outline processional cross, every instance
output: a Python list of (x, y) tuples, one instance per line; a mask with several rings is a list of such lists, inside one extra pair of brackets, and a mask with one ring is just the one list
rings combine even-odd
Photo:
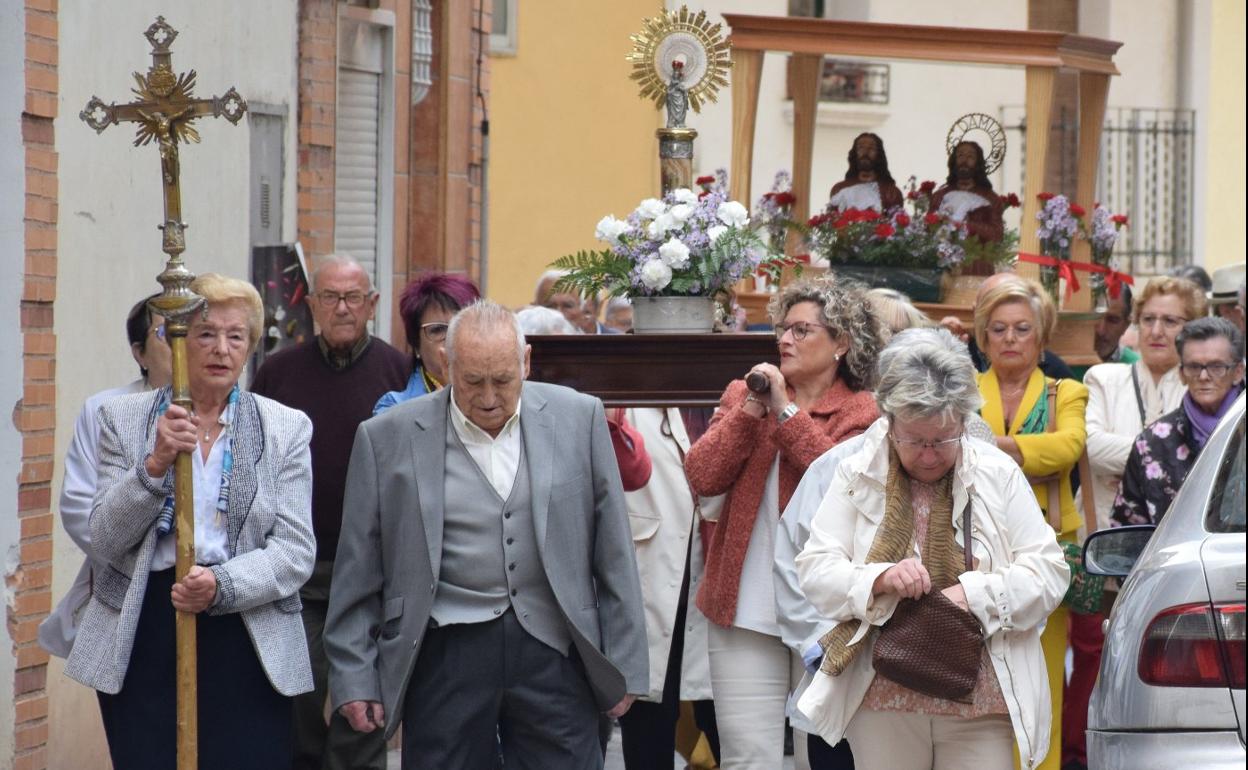
[[(232, 86), (223, 96), (204, 99), (193, 98), (196, 72), (173, 73), (170, 47), (178, 33), (160, 16), (144, 33), (152, 48), (152, 63), (146, 75), (134, 72), (136, 100), (125, 104), (107, 104), (94, 95), (79, 117), (99, 133), (110, 125), (130, 122), (138, 124), (135, 147), (155, 142), (159, 150), (164, 206), (162, 249), (170, 258), (157, 278), (164, 292), (149, 302), (150, 310), (166, 319), (166, 336), (172, 352), (172, 402), (191, 411), (186, 354), (186, 340), (191, 314), (204, 307), (204, 300), (189, 288), (195, 277), (184, 265), (181, 255), (185, 248), (185, 224), (181, 219), (179, 144), (201, 141), (191, 122), (202, 117), (222, 117), (236, 125), (248, 108), (245, 101)], [(177, 770), (195, 770), (197, 763), (196, 615), (179, 611), (176, 618), (177, 667)], [(175, 460), (174, 481), (176, 556), (175, 579), (182, 580), (195, 562), (192, 475), (192, 459), (189, 453), (180, 453)]]

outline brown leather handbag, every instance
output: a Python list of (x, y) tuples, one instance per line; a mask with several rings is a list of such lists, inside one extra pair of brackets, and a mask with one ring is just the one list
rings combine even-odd
[[(934, 589), (918, 600), (902, 599), (879, 633), (873, 650), (873, 666), (878, 674), (909, 689), (934, 697), (968, 703), (979, 675), (984, 638), (981, 626), (974, 616)], [(971, 504), (969, 498), (963, 514), (963, 536), (965, 571), (973, 570), (971, 539)]]

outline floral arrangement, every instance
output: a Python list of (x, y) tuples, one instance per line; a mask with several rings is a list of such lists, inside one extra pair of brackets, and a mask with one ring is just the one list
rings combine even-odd
[[(1112, 214), (1097, 202), (1093, 209), (1088, 226), (1080, 228), (1080, 235), (1090, 243), (1093, 264), (1108, 268), (1115, 273), (1095, 272), (1092, 277), (1092, 283), (1095, 302), (1098, 307), (1104, 305), (1107, 289), (1106, 275), (1116, 274), (1118, 266), (1117, 261), (1112, 258), (1113, 249), (1118, 239), (1120, 230), (1128, 225), (1128, 216), (1123, 214)], [(1116, 298), (1118, 291), (1109, 291)]]
[[(1066, 196), (1042, 191), (1037, 196), (1042, 205), (1035, 217), (1039, 223), (1037, 233), (1042, 255), (1062, 261), (1069, 261), (1071, 256), (1071, 245), (1084, 226), (1083, 219), (1087, 210), (1077, 204), (1070, 202)], [(1058, 299), (1059, 279), (1064, 273), (1070, 275), (1070, 271), (1057, 266), (1040, 266), (1040, 282), (1056, 303)]]
[(665, 296), (726, 296), (735, 282), (760, 270), (775, 280), (788, 260), (770, 253), (755, 227), (751, 227), (747, 207), (726, 197), (726, 174), (721, 177), (698, 179), (701, 195), (687, 188), (677, 189), (660, 198), (648, 198), (623, 220), (609, 214), (598, 222), (594, 236), (606, 246), (600, 250), (583, 251), (557, 259), (551, 266), (568, 272), (556, 285), (561, 289), (586, 293), (606, 292), (610, 296), (648, 297)]
[(797, 199), (792, 192), (792, 179), (788, 170), (780, 170), (775, 176), (771, 190), (763, 195), (756, 203), (754, 217), (762, 231), (766, 233), (769, 246), (774, 252), (783, 252), (787, 233), (792, 224), (792, 209)]
[[(913, 268), (949, 270), (967, 261), (981, 261), (997, 264), (1013, 260), (1018, 240), (1017, 230), (1007, 230), (1001, 241), (986, 243), (967, 233), (965, 226), (932, 209), (931, 202), (937, 183), (929, 180), (918, 184), (915, 177), (909, 177), (904, 206), (886, 212), (854, 209), (839, 210), (831, 206), (807, 221), (805, 228), (812, 253), (834, 263), (861, 263)], [(1003, 198), (1007, 207), (1019, 206), (1018, 197), (1012, 193)]]

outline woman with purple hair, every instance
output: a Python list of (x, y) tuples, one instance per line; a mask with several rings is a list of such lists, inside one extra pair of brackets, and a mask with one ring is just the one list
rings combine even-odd
[(400, 315), (405, 326), (406, 338), (415, 358), (412, 374), (405, 390), (387, 392), (378, 400), (373, 413), (378, 414), (394, 405), (442, 388), (447, 377), (435, 352), (444, 344), (450, 319), (457, 311), (481, 298), (480, 291), (472, 281), (463, 275), (438, 272), (427, 272), (411, 281), (405, 289), (400, 300)]

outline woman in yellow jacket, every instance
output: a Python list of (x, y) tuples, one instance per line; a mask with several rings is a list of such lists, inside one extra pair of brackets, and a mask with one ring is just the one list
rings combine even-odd
[[(1089, 391), (1080, 383), (1070, 379), (1055, 381), (1044, 376), (1038, 365), (1056, 324), (1056, 309), (1039, 284), (1012, 276), (1003, 279), (984, 292), (975, 309), (974, 327), (977, 343), (990, 362), (990, 369), (979, 376), (979, 389), (984, 400), (981, 415), (995, 433), (997, 446), (1021, 465), (1048, 520), (1061, 541), (1073, 541), (1082, 522), (1073, 500), (1070, 474), (1083, 452), (1086, 439), (1085, 412)], [(1050, 616), (1040, 639), (1047, 667), (1053, 717), (1050, 747), (1054, 747), (1039, 768), (1045, 770), (1060, 768), (1061, 722), (1065, 654), (1068, 636), (1068, 610), (1061, 605)]]

